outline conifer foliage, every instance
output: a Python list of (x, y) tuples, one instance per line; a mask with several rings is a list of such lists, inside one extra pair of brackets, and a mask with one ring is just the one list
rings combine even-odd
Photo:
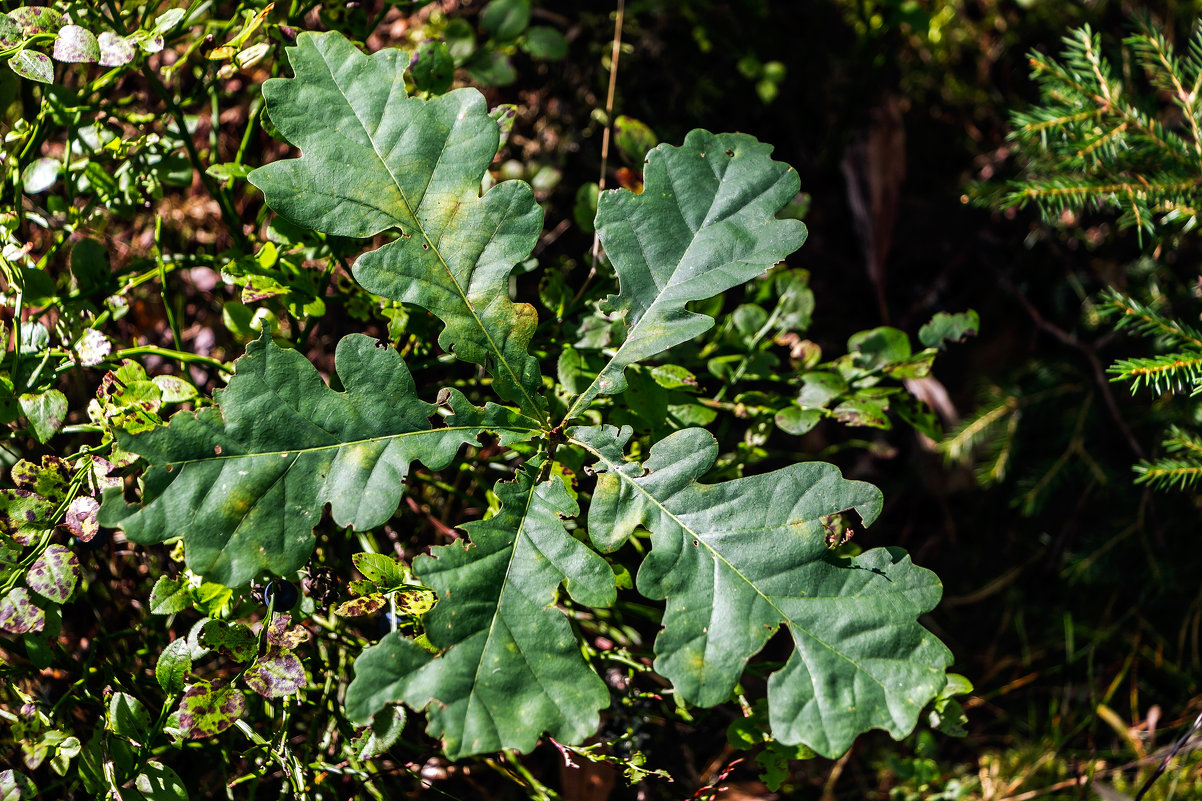
[[(1023, 170), (1018, 178), (979, 193), (982, 201), (1002, 207), (1036, 205), (1044, 219), (1055, 225), (1072, 226), (1082, 214), (1094, 211), (1117, 213), (1119, 228), (1134, 229), (1140, 243), (1159, 252), (1196, 230), (1202, 194), (1202, 27), (1195, 28), (1184, 48), (1177, 48), (1156, 23), (1145, 17), (1123, 41), (1123, 51), (1107, 55), (1100, 35), (1086, 25), (1065, 35), (1059, 58), (1035, 52), (1030, 55), (1031, 77), (1039, 86), (1040, 102), (1028, 110), (1012, 113), (1013, 139)], [(1178, 320), (1165, 293), (1153, 290), (1142, 300), (1137, 281), (1126, 291), (1106, 288), (1094, 307), (1101, 318), (1151, 341), (1156, 353), (1118, 360), (1107, 370), (1114, 381), (1161, 395), (1186, 392), (1195, 396), (1202, 385), (1202, 332)], [(1063, 394), (1067, 380), (1025, 398), (998, 392), (943, 445), (950, 458), (962, 458), (972, 447), (987, 443), (981, 476), (985, 482), (1000, 480), (1008, 467), (1022, 407)], [(1163, 456), (1137, 463), (1135, 480), (1159, 488), (1187, 488), (1202, 478), (1202, 438), (1180, 426), (1170, 425), (1162, 437)], [(1046, 489), (1048, 473), (1026, 495), (1023, 508), (1034, 508), (1033, 491)], [(1078, 448), (1078, 457), (1088, 462), (1089, 456)]]
[[(1124, 43), (1143, 73), (1128, 73), (1104, 53), (1100, 36), (1087, 25), (1073, 31), (1063, 39), (1065, 47), (1059, 59), (1033, 51), (1030, 59), (1032, 74), (1040, 89), (1040, 103), (1032, 109), (1013, 113), (1014, 137), (1026, 162), (1023, 176), (1007, 185), (1002, 205), (1037, 205), (1046, 218), (1090, 208), (1118, 210), (1120, 225), (1137, 227), (1142, 235), (1153, 234), (1161, 225), (1190, 230), (1196, 225), (1199, 196), (1198, 180), (1202, 157), (1202, 32), (1194, 32), (1183, 55), (1147, 20)], [(1150, 87), (1170, 106), (1158, 108), (1145, 102)]]

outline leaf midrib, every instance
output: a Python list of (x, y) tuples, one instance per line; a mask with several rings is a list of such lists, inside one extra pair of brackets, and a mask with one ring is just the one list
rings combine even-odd
[(695, 537), (697, 541), (705, 546), (715, 559), (721, 561), (770, 606), (791, 629), (805, 634), (812, 640), (820, 644), (833, 654), (853, 665), (857, 670), (870, 678), (888, 694), (886, 685), (848, 654), (842, 652), (807, 628), (799, 624), (781, 610), (779, 606), (740, 570), (726, 559), (719, 551), (712, 547), (702, 534), (693, 530), (653, 495), (599, 451), (590, 445), (575, 438), (569, 440), (588, 451), (606, 464), (610, 471), (635, 488), (683, 531)]
[[(504, 597), (510, 586), (509, 578), (515, 559), (519, 540), (523, 538), (533, 503), (539, 484), (536, 480), (532, 481), (521, 516), (521, 522), (516, 531), (510, 544), (505, 573), (497, 599), (497, 604), (486, 631), (486, 636), (481, 651), (481, 656), (486, 653), (499, 622), (512, 632), (512, 628), (500, 617)], [(529, 673), (538, 684), (541, 691), (545, 698), (553, 699), (531, 661), (521, 649), (518, 649), (523, 661), (526, 665)], [(476, 689), (480, 682), (480, 672), (483, 667), (483, 659), (479, 659), (473, 678), (468, 703), (468, 714), (478, 694)], [(495, 717), (486, 703), (480, 701), (479, 705), (486, 710), (498, 740), (504, 740), (497, 726)], [(526, 538), (537, 552), (541, 552), (531, 537)]]
[[(529, 409), (535, 413), (544, 424), (550, 421), (529, 393), (484, 324), (476, 309), (467, 296), (443, 255), (439, 246), (425, 230), (396, 175), (378, 148), (375, 138), (359, 115), (358, 111), (334, 74), (333, 70), (323, 54), (321, 61), (326, 68), (332, 83), (345, 100), (349, 109), (365, 134), (373, 152), (393, 183), (415, 228), (430, 247), (455, 288), (468, 311), (487, 341), (497, 360), (501, 364), (525, 399)], [(444, 140), (443, 147), (435, 164), (436, 169), (448, 142)], [(405, 97), (402, 102), (409, 102), (413, 98)], [(435, 173), (432, 169), (431, 182)]]
[(343, 448), (398, 439), (406, 437), (461, 432), (495, 432), (506, 431), (518, 433), (540, 433), (539, 429), (524, 428), (513, 426), (487, 426), (471, 425), (469, 426), (451, 426), (435, 428), (342, 441), (325, 445), (296, 448), (284, 448), (277, 450), (245, 452), (235, 454), (206, 456), (202, 458), (167, 461), (154, 464), (155, 467), (182, 466), (199, 463), (207, 463), (238, 459), (248, 459), (265, 456), (279, 456), (283, 457)]
[[(626, 225), (637, 244), (648, 274), (657, 288), (657, 293), (651, 303), (646, 305), (637, 320), (628, 327), (622, 344), (586, 389), (574, 400), (563, 420), (561, 426), (582, 413), (600, 392), (599, 385), (603, 377), (613, 373), (616, 368), (620, 374), (632, 363), (620, 361), (623, 352), (633, 339), (632, 335), (639, 330), (648, 319), (655, 319), (652, 313), (660, 305), (667, 290), (679, 285), (676, 279), (687, 261), (703, 230), (743, 213), (776, 187), (781, 176), (775, 175), (761, 186), (758, 194), (739, 209), (732, 213), (714, 220), (710, 219), (716, 201), (726, 181), (727, 162), (720, 175), (715, 173), (718, 182), (711, 197), (704, 217), (696, 228), (690, 225), (681, 207), (673, 176), (664, 164), (665, 174), (675, 202), (675, 207), (680, 213), (685, 226), (691, 233), (688, 244), (681, 253), (662, 287), (637, 228), (633, 221), (641, 207), (634, 209), (612, 222)], [(756, 250), (736, 261), (742, 262), (760, 251)], [(718, 266), (723, 267), (735, 262), (729, 262)]]

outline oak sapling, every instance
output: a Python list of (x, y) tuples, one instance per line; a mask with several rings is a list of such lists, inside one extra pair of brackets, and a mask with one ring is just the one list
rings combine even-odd
[[(264, 572), (289, 576), (308, 562), (315, 549), (314, 527), (327, 511), (336, 526), (364, 531), (388, 524), (403, 501), (406, 476), (480, 459), (500, 469), (490, 516), (456, 523), (465, 540), (430, 546), (412, 561), (412, 577), (438, 601), (420, 612), (421, 637), (391, 632), (359, 655), (345, 701), (347, 717), (366, 726), (390, 703), (426, 712), (427, 728), (452, 759), (506, 749), (530, 751), (545, 734), (572, 746), (595, 734), (612, 697), (580, 637), (590, 624), (562, 609), (599, 610), (617, 604), (617, 571), (633, 577), (636, 591), (663, 607), (653, 666), (683, 702), (709, 707), (730, 699), (748, 663), (782, 625), (793, 639), (793, 656), (768, 677), (767, 705), (772, 737), (835, 758), (871, 727), (904, 737), (947, 682), (950, 651), (916, 621), (939, 601), (942, 584), (897, 548), (876, 548), (846, 559), (830, 552), (823, 520), (852, 510), (867, 527), (883, 504), (875, 486), (846, 479), (830, 464), (807, 461), (765, 474), (710, 481), (720, 446), (707, 430), (691, 423), (637, 443), (629, 426), (608, 424), (619, 394), (666, 352), (709, 331), (715, 320), (696, 305), (762, 276), (805, 243), (805, 224), (777, 214), (799, 194), (799, 176), (750, 135), (691, 131), (679, 147), (663, 144), (647, 153), (642, 194), (622, 190), (600, 193), (594, 224), (619, 288), (599, 305), (612, 337), (582, 361), (570, 388), (544, 379), (542, 354), (568, 350), (563, 343), (541, 341), (536, 310), (510, 296), (512, 272), (530, 259), (544, 226), (531, 186), (513, 179), (480, 189), (501, 140), (496, 119), (473, 88), (427, 98), (405, 96), (404, 72), (411, 60), (397, 49), (366, 56), (339, 33), (301, 33), (288, 53), (294, 77), (268, 80), (262, 92), (275, 129), (302, 154), (255, 169), (248, 179), (289, 223), (338, 237), (393, 237), (357, 258), (351, 270), (363, 288), (433, 315), (441, 351), (485, 370), (489, 380), (445, 387), (445, 375), (426, 373), (419, 384), (398, 351), (355, 333), (336, 346), (336, 391), (300, 353), (279, 347), (266, 334), (252, 342), (212, 408), (178, 414), (165, 426), (120, 437), (120, 445), (148, 462), (139, 504), (106, 494), (101, 520), (142, 544), (183, 537), (189, 567), (209, 580), (240, 587)], [(857, 350), (855, 370), (920, 370), (933, 355), (894, 356), (892, 339), (889, 350)]]

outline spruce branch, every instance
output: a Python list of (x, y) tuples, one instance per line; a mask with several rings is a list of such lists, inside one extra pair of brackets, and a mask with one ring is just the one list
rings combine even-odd
[(1195, 350), (1202, 350), (1202, 332), (1164, 314), (1147, 304), (1113, 289), (1107, 289), (1102, 294), (1098, 308), (1099, 313), (1105, 317), (1116, 316), (1115, 329), (1128, 329), (1141, 336), (1163, 340), (1166, 347)]
[[(1141, 98), (1142, 85), (1136, 84), (1104, 54), (1100, 36), (1087, 25), (1070, 33), (1059, 56), (1031, 53), (1031, 75), (1040, 88), (1040, 101), (1034, 108), (1011, 114), (1016, 151), (1025, 162), (1022, 176), (1005, 184), (999, 201), (1006, 207), (1023, 207), (1034, 203), (1046, 220), (1087, 209), (1117, 212), (1119, 227), (1135, 227), (1142, 235), (1169, 226), (1190, 231), (1195, 226), (1202, 167), (1202, 110), (1198, 92), (1202, 84), (1202, 40), (1197, 33), (1190, 39), (1187, 58), (1180, 58), (1167, 38), (1146, 21), (1123, 42), (1161, 98)], [(989, 201), (997, 197), (987, 189), (978, 191), (978, 197)]]
[(1133, 393), (1141, 387), (1147, 387), (1157, 394), (1180, 392), (1196, 386), (1202, 378), (1202, 351), (1164, 354), (1150, 357), (1139, 357), (1117, 361), (1106, 370), (1113, 376), (1112, 382), (1130, 382)]

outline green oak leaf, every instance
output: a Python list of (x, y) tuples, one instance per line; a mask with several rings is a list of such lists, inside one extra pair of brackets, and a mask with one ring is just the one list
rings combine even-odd
[(639, 569), (635, 586), (647, 597), (667, 600), (662, 629), (655, 642), (655, 667), (688, 702), (708, 707), (728, 700), (749, 661), (783, 624), (788, 626), (795, 648), (788, 662), (768, 679), (769, 717), (773, 737), (787, 745), (804, 744), (828, 758), (842, 754), (860, 732), (879, 727), (899, 739), (911, 731), (923, 706), (944, 687), (951, 652), (915, 620), (937, 604), (943, 588), (934, 573), (915, 566), (899, 549), (872, 549), (853, 559), (835, 558), (828, 550), (821, 517), (854, 509), (867, 526), (878, 516), (882, 503), (880, 492), (870, 484), (843, 479), (836, 467), (819, 461), (798, 464), (769, 473), (708, 485), (697, 482), (713, 465), (719, 451), (715, 439), (703, 429), (685, 429), (658, 442), (641, 465), (626, 461), (622, 452), (631, 432), (606, 426), (570, 429), (569, 438), (597, 458), (598, 483), (589, 516), (589, 529), (600, 548), (616, 549), (638, 525), (651, 531), (652, 549)]
[(458, 544), (439, 547), (413, 561), (414, 573), (438, 594), (439, 602), (423, 619), (429, 642), (444, 653), (435, 658), (414, 642), (393, 633), (356, 660), (356, 674), (346, 697), (350, 719), (366, 724), (383, 705), (402, 700), (414, 710), (428, 709), (429, 733), (443, 740), (448, 759), (509, 748), (529, 752), (544, 731), (563, 742), (576, 743), (593, 734), (599, 723), (598, 711), (610, 704), (606, 685), (584, 660), (567, 617), (554, 606), (561, 582), (575, 601), (594, 607), (612, 605), (617, 594), (613, 572), (603, 559), (566, 531), (562, 522), (580, 511), (559, 477), (536, 481), (537, 461), (517, 472), (516, 480), (498, 482), (495, 490), (503, 504), (497, 516), (463, 526), (472, 540), (467, 549)]
[(99, 517), (102, 525), (122, 527), (131, 540), (145, 544), (183, 537), (188, 567), (208, 580), (237, 588), (263, 570), (286, 576), (305, 564), (314, 546), (313, 529), (328, 502), (335, 523), (363, 530), (385, 523), (397, 509), (410, 463), (418, 459), (433, 470), (447, 466), (464, 443), (475, 443), (482, 430), (493, 431), (505, 443), (535, 435), (539, 424), (500, 406), (473, 407), (458, 391), (444, 391), (444, 399), (454, 413), (436, 430), (428, 419), (436, 407), (417, 398), (412, 377), (396, 352), (363, 335), (350, 335), (336, 346), (335, 369), (346, 391), (332, 391), (302, 354), (278, 347), (266, 336), (250, 344), (227, 388), (214, 394), (219, 407), (175, 414), (168, 425), (119, 436), (120, 447), (148, 460), (141, 503), (126, 504), (117, 489), (106, 492)]
[(624, 368), (693, 338), (712, 327), (713, 318), (686, 310), (688, 302), (712, 297), (758, 276), (799, 248), (806, 239), (806, 226), (797, 220), (776, 220), (776, 213), (797, 194), (800, 182), (794, 169), (770, 159), (771, 147), (743, 134), (716, 134), (694, 129), (680, 147), (661, 145), (648, 152), (641, 195), (622, 189), (602, 193), (598, 200), (596, 229), (620, 281), (620, 294), (608, 298), (602, 309), (625, 318), (626, 338), (590, 386), (576, 398), (564, 420), (575, 418), (597, 395), (619, 393), (626, 388)]
[(403, 74), (410, 60), (401, 50), (387, 49), (368, 57), (336, 31), (322, 34), (302, 33), (288, 53), (295, 78), (267, 80), (263, 92), (270, 118), (283, 137), (301, 149), (301, 158), (281, 160), (252, 171), (247, 180), (264, 192), (268, 206), (291, 221), (327, 234), (366, 238), (390, 229), (398, 234), (391, 243), (361, 256), (352, 267), (355, 277), (368, 291), (428, 309), (445, 323), (438, 345), (461, 359), (488, 367), (499, 395), (538, 419), (546, 421), (539, 366), (527, 349), (537, 321), (533, 306), (510, 300), (509, 279), (514, 266), (528, 258), (542, 230), (543, 216), (528, 183), (507, 180), (480, 196), (481, 181), (499, 146), (498, 124), (489, 115), (484, 97), (475, 89), (461, 89), (427, 100), (406, 96)]

